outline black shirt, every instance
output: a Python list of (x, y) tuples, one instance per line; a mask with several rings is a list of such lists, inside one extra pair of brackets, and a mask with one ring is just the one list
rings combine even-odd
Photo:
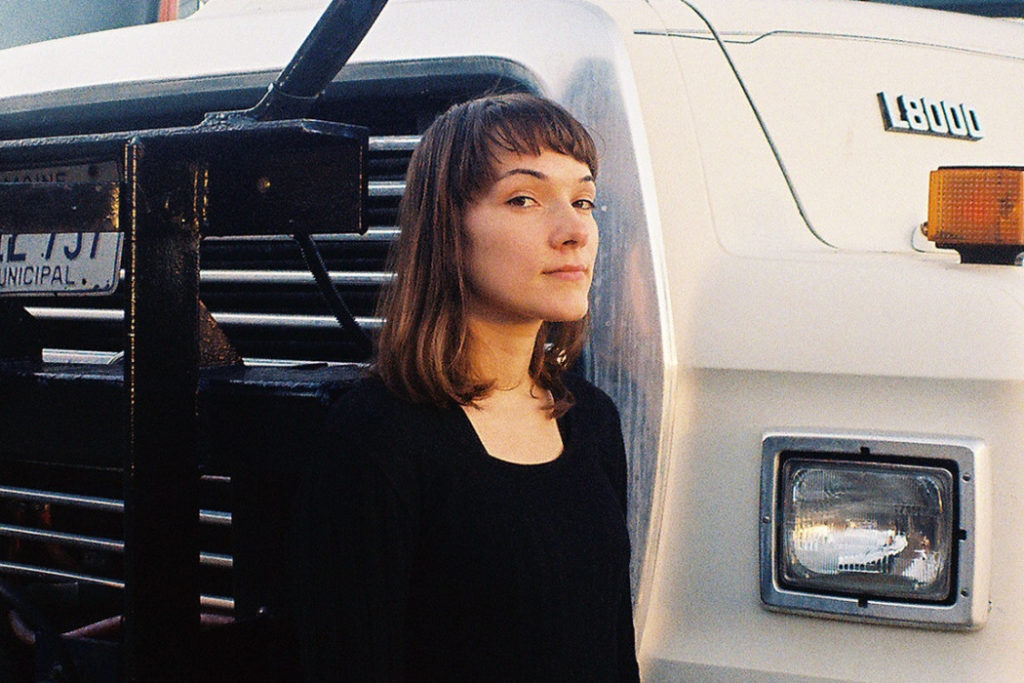
[(565, 450), (554, 461), (524, 466), (490, 457), (461, 408), (442, 409), (411, 404), (392, 395), (377, 378), (364, 380), (342, 398), (330, 412), (324, 445), (302, 490), (296, 558), (300, 637), (308, 680), (637, 681), (628, 575), (629, 543), (625, 519), (626, 467), (617, 410), (607, 396), (581, 379), (567, 380), (577, 402), (558, 422)]

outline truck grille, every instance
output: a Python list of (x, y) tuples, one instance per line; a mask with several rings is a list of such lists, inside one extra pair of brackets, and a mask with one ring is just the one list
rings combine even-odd
[[(244, 358), (251, 364), (297, 361), (345, 362), (359, 357), (358, 347), (345, 337), (320, 294), (296, 244), (286, 234), (277, 236), (205, 238), (201, 246), (201, 298)], [(366, 215), (369, 227), (365, 235), (331, 234), (328, 227), (315, 238), (333, 281), (362, 327), (372, 334), (382, 323), (373, 314), (380, 289), (391, 278), (385, 267), (388, 250), (397, 235), (397, 205), (404, 189), (404, 173), (418, 135), (371, 136), (369, 162), (369, 197)], [(65, 298), (32, 303), (26, 308), (41, 324), (46, 361), (103, 362), (117, 360), (123, 345), (124, 285), (109, 296)]]
[[(5, 519), (16, 523), (0, 523), (0, 572), (18, 575), (30, 579), (87, 586), (101, 593), (101, 589), (124, 590), (123, 565), (124, 542), (121, 537), (124, 502), (119, 498), (108, 498), (56, 490), (4, 485), (0, 489), (0, 505)], [(235, 606), (231, 596), (230, 572), (232, 561), (230, 554), (212, 551), (201, 551), (200, 562), (209, 592), (201, 596), (201, 605), (210, 610), (230, 611)], [(205, 545), (218, 550), (225, 548), (231, 523), (231, 513), (222, 510), (204, 509), (200, 513)], [(223, 488), (229, 483), (224, 477), (203, 477), (202, 486), (208, 500), (224, 495)], [(119, 489), (120, 472), (108, 472), (106, 478), (117, 480)]]
[[(35, 463), (6, 463), (2, 466), (4, 483), (0, 490), (0, 575), (16, 577), (37, 602), (48, 608), (48, 615), (59, 630), (72, 630), (120, 613), (123, 587), (123, 509), (120, 470), (102, 468), (68, 471)], [(231, 546), (230, 482), (226, 477), (204, 476), (200, 482), (201, 502), (201, 605), (204, 611), (229, 613), (234, 609)]]
[[(205, 371), (200, 399), (203, 425), (200, 495), (201, 601), (204, 611), (247, 617), (280, 607), (290, 511), (296, 472), (311, 449), (324, 408), (360, 374), (352, 360), (363, 360), (359, 345), (347, 339), (315, 285), (298, 246), (286, 235), (237, 238), (205, 237), (200, 248), (200, 297), (249, 366), (219, 383)], [(33, 602), (57, 605), (48, 614), (62, 632), (114, 616), (123, 610), (123, 431), (121, 371), (125, 286), (111, 294), (97, 297), (29, 298), (20, 301), (38, 322), (43, 344), (43, 367), (61, 380), (38, 376), (33, 387), (59, 397), (62, 408), (38, 408), (52, 399), (27, 403), (5, 374), (0, 377), (0, 423), (17, 431), (18, 438), (0, 443), (0, 581), (17, 584), (24, 590), (60, 593), (55, 597), (28, 595)], [(469, 66), (441, 61), (425, 65), (439, 73), (412, 72), (404, 79), (391, 70), (381, 81), (355, 76), (350, 83), (334, 83), (313, 117), (369, 127), (369, 195), (364, 236), (339, 233), (326, 226), (314, 236), (332, 279), (358, 323), (372, 336), (382, 323), (375, 316), (376, 298), (391, 276), (386, 270), (387, 254), (398, 234), (397, 209), (410, 156), (425, 126), (452, 103), (483, 92), (530, 89), (510, 65), (477, 60)], [(173, 106), (202, 106), (192, 111), (162, 111), (158, 120), (151, 117), (152, 102), (122, 102), (79, 113), (58, 111), (48, 120), (64, 122), (59, 130), (39, 127), (48, 117), (25, 117), (0, 130), (0, 137), (30, 137), (197, 124), (207, 111), (243, 108), (264, 90), (266, 80), (250, 91), (224, 90), (186, 98), (168, 97)]]

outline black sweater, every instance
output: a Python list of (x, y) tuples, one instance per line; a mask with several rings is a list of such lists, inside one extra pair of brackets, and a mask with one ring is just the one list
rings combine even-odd
[(301, 491), (296, 564), (298, 615), (304, 669), (308, 680), (616, 681), (638, 679), (628, 578), (629, 544), (625, 521), (626, 467), (618, 414), (609, 397), (581, 379), (568, 380), (577, 402), (559, 422), (565, 450), (553, 462), (536, 465), (518, 465), (490, 457), (463, 411), (414, 405), (394, 397), (378, 379), (366, 379), (344, 395), (330, 413), (324, 444)]

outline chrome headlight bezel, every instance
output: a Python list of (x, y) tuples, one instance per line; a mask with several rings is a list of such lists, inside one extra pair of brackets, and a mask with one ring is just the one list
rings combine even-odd
[[(762, 458), (760, 520), (760, 590), (763, 606), (770, 610), (850, 620), (947, 629), (974, 629), (982, 626), (988, 614), (988, 552), (990, 544), (988, 451), (980, 440), (965, 438), (780, 431), (765, 434), (762, 441)], [(922, 597), (890, 589), (887, 594), (855, 589), (839, 580), (794, 581), (784, 554), (782, 533), (788, 508), (783, 499), (782, 474), (787, 462), (845, 471), (904, 473), (927, 475), (948, 473), (951, 531), (947, 591)]]

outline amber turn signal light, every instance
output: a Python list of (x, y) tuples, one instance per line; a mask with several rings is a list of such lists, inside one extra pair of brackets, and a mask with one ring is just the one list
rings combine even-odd
[(945, 167), (932, 171), (930, 176), (928, 221), (924, 228), (925, 235), (939, 247), (956, 249), (960, 254), (964, 262), (1013, 263), (1024, 248), (1024, 168)]

